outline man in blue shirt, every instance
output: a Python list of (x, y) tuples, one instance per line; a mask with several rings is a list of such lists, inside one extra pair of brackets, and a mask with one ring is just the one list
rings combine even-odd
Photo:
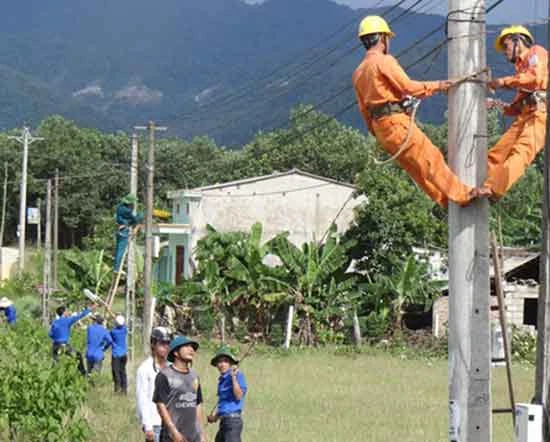
[(115, 318), (115, 326), (110, 333), (112, 340), (112, 374), (114, 385), (114, 389), (115, 393), (127, 394), (127, 374), (126, 370), (127, 358), (127, 339), (128, 331), (125, 322), (125, 317), (119, 314)]
[(16, 321), (16, 310), (14, 305), (13, 302), (6, 297), (4, 297), (0, 299), (0, 311), (3, 310), (8, 324), (10, 325), (14, 325)]
[(219, 432), (216, 435), (215, 442), (241, 442), (241, 435), (243, 427), (242, 414), (244, 400), (247, 390), (247, 385), (243, 373), (239, 371), (238, 366), (239, 361), (232, 353), (228, 347), (221, 347), (216, 353), (211, 361), (211, 365), (217, 367), (220, 373), (218, 381), (218, 401), (216, 409), (214, 413), (207, 417), (209, 424), (220, 420)]
[(108, 347), (112, 345), (113, 341), (109, 332), (103, 325), (103, 317), (97, 315), (94, 319), (95, 322), (88, 327), (87, 332), (87, 349), (86, 353), (87, 369), (89, 375), (94, 371), (100, 371), (101, 369), (104, 357), (104, 352)]
[(122, 260), (125, 252), (128, 245), (130, 233), (130, 228), (142, 222), (143, 218), (142, 214), (134, 215), (132, 210), (137, 202), (136, 196), (128, 193), (121, 201), (116, 210), (116, 221), (117, 227), (115, 251), (114, 264), (113, 269), (115, 273), (120, 271), (123, 264)]
[(70, 355), (76, 355), (79, 360), (79, 368), (84, 374), (85, 372), (82, 361), (82, 356), (71, 347), (69, 343), (70, 338), (71, 328), (74, 324), (89, 314), (95, 309), (96, 305), (93, 304), (78, 314), (71, 316), (65, 306), (58, 307), (56, 311), (58, 318), (52, 322), (49, 332), (49, 336), (52, 340), (52, 351), (54, 361), (58, 361), (60, 353), (64, 352)]

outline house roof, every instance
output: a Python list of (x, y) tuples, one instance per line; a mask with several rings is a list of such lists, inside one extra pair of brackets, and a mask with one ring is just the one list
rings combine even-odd
[(352, 184), (325, 177), (300, 170), (301, 169), (294, 168), (284, 172), (275, 172), (271, 174), (259, 176), (221, 183), (189, 189), (182, 189), (168, 192), (168, 198), (172, 199), (184, 196), (200, 196), (201, 192), (246, 184), (269, 180), (292, 175), (297, 175), (302, 176), (337, 185), (355, 190), (357, 188)]

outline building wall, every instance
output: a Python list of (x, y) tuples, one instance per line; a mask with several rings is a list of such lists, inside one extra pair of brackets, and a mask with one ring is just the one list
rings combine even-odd
[(538, 300), (539, 292), (539, 284), (522, 282), (520, 283), (507, 283), (504, 288), (506, 298), (507, 310), (507, 315), (509, 324), (514, 325), (525, 331), (536, 333), (536, 326), (524, 324), (526, 319), (524, 315), (526, 304), (526, 300), (532, 300), (533, 303)]
[[(538, 300), (539, 286), (535, 284), (523, 282), (515, 283), (507, 282), (504, 287), (507, 318), (509, 326), (514, 325), (525, 331), (532, 333), (536, 333), (536, 328), (532, 325), (526, 325), (524, 316), (525, 300), (530, 299), (534, 301)], [(447, 326), (449, 314), (448, 307), (448, 296), (443, 296), (434, 301), (432, 329), (435, 336), (439, 337), (444, 336), (447, 332)], [(498, 321), (498, 305), (496, 296), (491, 296), (491, 307), (490, 317), (491, 321)]]
[[(353, 208), (366, 200), (364, 196), (355, 199), (351, 197), (355, 189), (351, 187), (316, 179), (312, 177), (293, 174), (238, 185), (226, 186), (214, 189), (201, 190), (202, 198), (189, 198), (181, 197), (174, 200), (174, 210), (179, 206), (180, 212), (188, 207), (190, 214), (178, 213), (175, 222), (189, 222), (192, 227), (192, 237), (190, 248), (194, 248), (198, 240), (206, 234), (206, 225), (210, 224), (219, 231), (249, 231), (253, 223), (260, 222), (263, 227), (263, 239), (268, 240), (280, 232), (289, 231), (289, 240), (298, 245), (313, 240), (320, 240), (335, 218), (339, 233), (345, 231), (353, 220)], [(347, 200), (346, 206), (342, 209)]]

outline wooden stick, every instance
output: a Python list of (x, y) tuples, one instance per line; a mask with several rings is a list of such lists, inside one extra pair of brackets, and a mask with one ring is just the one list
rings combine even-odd
[[(503, 342), (505, 357), (509, 395), (510, 402), (512, 411), (515, 409), (515, 401), (512, 378), (511, 363), (511, 357), (510, 346), (508, 340), (508, 335), (507, 331), (508, 326), (507, 321), (504, 302), (505, 302), (501, 278), (501, 268), (499, 259), (497, 242), (495, 233), (491, 231), (491, 248), (494, 267), (494, 275), (495, 289), (497, 296), (499, 312), (499, 318), (503, 336)], [(515, 429), (515, 412), (512, 413), (512, 421)]]

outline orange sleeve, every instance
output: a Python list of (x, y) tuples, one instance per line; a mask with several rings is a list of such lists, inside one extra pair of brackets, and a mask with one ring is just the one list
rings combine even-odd
[(439, 90), (439, 82), (435, 81), (419, 81), (411, 80), (394, 57), (390, 56), (386, 56), (384, 63), (379, 65), (380, 72), (393, 87), (404, 95), (409, 95), (420, 98), (429, 97)]
[(528, 68), (515, 74), (515, 75), (502, 78), (504, 87), (509, 88), (522, 88), (530, 90), (536, 90), (541, 88), (547, 82), (547, 52), (542, 48), (531, 55), (528, 62), (529, 66)]
[(374, 133), (371, 122), (371, 118), (369, 113), (362, 98), (361, 94), (356, 84), (354, 88), (355, 90), (356, 100), (360, 111), (364, 119), (370, 133), (374, 135)]

